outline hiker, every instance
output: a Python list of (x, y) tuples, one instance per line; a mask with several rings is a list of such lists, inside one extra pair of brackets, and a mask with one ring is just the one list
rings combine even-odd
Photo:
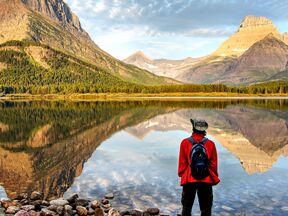
[(205, 120), (197, 119), (191, 119), (193, 130), (192, 136), (183, 140), (181, 143), (180, 149), (178, 169), (178, 176), (181, 177), (181, 185), (183, 188), (182, 193), (182, 197), (181, 202), (183, 207), (182, 210), (182, 216), (191, 216), (192, 208), (196, 194), (197, 193), (198, 198), (201, 212), (201, 216), (211, 216), (212, 212), (213, 199), (213, 195), (212, 186), (217, 184), (221, 181), (218, 177), (217, 164), (217, 153), (216, 148), (214, 142), (205, 137), (208, 124)]

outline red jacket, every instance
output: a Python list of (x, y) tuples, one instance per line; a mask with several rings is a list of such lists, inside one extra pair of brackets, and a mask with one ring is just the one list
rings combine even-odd
[[(213, 185), (219, 184), (220, 180), (218, 177), (218, 167), (217, 163), (218, 163), (216, 147), (213, 141), (209, 140), (204, 145), (206, 149), (209, 162), (208, 169), (209, 167), (209, 176), (201, 180), (198, 180), (194, 178), (191, 174), (190, 166), (191, 162), (190, 158), (190, 154), (192, 147), (192, 145), (188, 139), (186, 137), (181, 143), (179, 156), (178, 175), (181, 179), (181, 186), (188, 183), (198, 182), (202, 182), (209, 183)], [(201, 141), (204, 136), (204, 135), (196, 133), (193, 133), (192, 136), (193, 138), (197, 143)]]

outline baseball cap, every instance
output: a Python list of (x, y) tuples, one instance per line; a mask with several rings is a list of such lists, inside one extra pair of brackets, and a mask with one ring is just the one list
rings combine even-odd
[(199, 131), (206, 131), (208, 127), (208, 123), (203, 119), (196, 118), (194, 119), (190, 119), (191, 122), (193, 126), (193, 128)]

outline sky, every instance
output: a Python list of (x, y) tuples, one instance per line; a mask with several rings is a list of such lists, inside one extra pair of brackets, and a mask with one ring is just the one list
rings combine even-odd
[(288, 0), (65, 0), (79, 18), (83, 28), (87, 31), (98, 46), (115, 57), (122, 60), (139, 50), (143, 51), (147, 56), (153, 59), (165, 58), (168, 59), (182, 59), (188, 57), (200, 57), (208, 54), (212, 52), (231, 35), (236, 32), (243, 18), (248, 15), (265, 16), (273, 21), (280, 32), (288, 32)]

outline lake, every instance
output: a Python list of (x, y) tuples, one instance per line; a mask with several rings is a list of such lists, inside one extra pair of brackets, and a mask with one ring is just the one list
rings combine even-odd
[[(0, 197), (15, 197), (19, 194), (35, 190), (43, 193), (45, 198), (68, 197), (76, 192), (83, 198), (99, 199), (111, 191), (116, 196), (111, 204), (121, 210), (130, 209), (144, 209), (148, 207), (159, 207), (163, 213), (176, 214), (181, 212), (180, 198), (182, 193), (177, 172), (179, 147), (182, 140), (191, 135), (190, 118), (198, 117), (206, 119), (209, 124), (208, 137), (215, 142), (218, 152), (220, 184), (214, 187), (214, 196), (213, 215), (288, 215), (288, 99), (214, 99), (144, 100), (119, 101), (76, 102), (66, 101), (0, 101)], [(199, 215), (199, 207), (196, 199), (193, 212)]]

